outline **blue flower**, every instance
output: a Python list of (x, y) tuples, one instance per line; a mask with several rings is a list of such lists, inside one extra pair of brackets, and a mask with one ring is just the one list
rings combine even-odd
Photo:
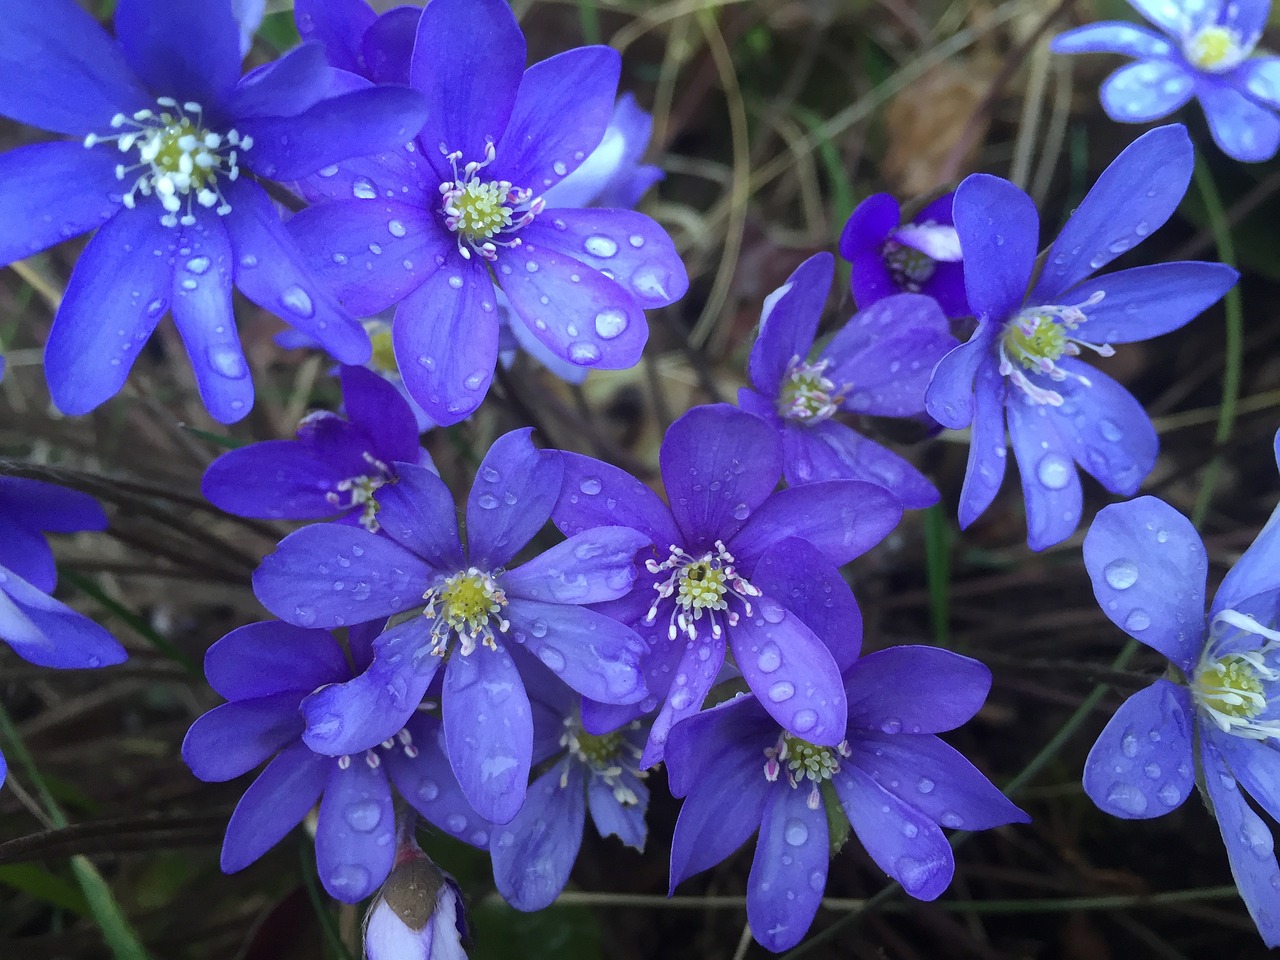
[[(824, 893), (832, 847), (829, 823), (841, 810), (871, 859), (913, 897), (932, 901), (949, 885), (954, 871), (953, 854), (941, 827), (975, 830), (1029, 819), (958, 752), (934, 735), (965, 723), (982, 705), (990, 686), (990, 672), (975, 660), (935, 648), (912, 646), (888, 648), (857, 660), (861, 623), (851, 623), (839, 607), (828, 607), (810, 590), (794, 609), (830, 647), (839, 663), (848, 711), (833, 745), (814, 743), (782, 729), (756, 696), (742, 696), (676, 724), (667, 746), (666, 761), (672, 794), (685, 797), (672, 839), (670, 890), (688, 877), (722, 861), (759, 830), (747, 888), (748, 920), (756, 940), (775, 953), (797, 945), (809, 928)], [(757, 574), (757, 581), (779, 596), (805, 583), (784, 552), (775, 551)]]
[(1084, 541), (1084, 559), (1102, 612), (1126, 633), (1165, 656), (1176, 670), (1125, 700), (1103, 731), (1087, 758), (1083, 780), (1086, 792), (1102, 811), (1127, 819), (1155, 818), (1180, 807), (1198, 781), (1220, 829), (1236, 884), (1266, 944), (1280, 947), (1280, 913), (1275, 909), (1280, 876), (1270, 831), (1244, 798), (1247, 792), (1272, 818), (1280, 817), (1280, 612), (1280, 508), (1222, 582), (1205, 617), (1204, 602), (1208, 561), (1200, 537), (1187, 519), (1157, 498), (1144, 497), (1100, 510)]
[(773, 425), (782, 439), (784, 477), (791, 486), (820, 480), (861, 479), (886, 487), (909, 508), (927, 507), (940, 499), (935, 488), (912, 464), (833, 418), (838, 412), (904, 417), (923, 413), (925, 389), (936, 362), (957, 343), (936, 301), (920, 294), (895, 294), (879, 300), (850, 319), (812, 360), (810, 354), (833, 274), (833, 257), (824, 253), (809, 258), (765, 301), (759, 335), (750, 355), (748, 370), (752, 387), (739, 390), (739, 405)]
[(380, 15), (364, 0), (299, 0), (294, 5), (294, 17), (301, 39), (322, 44), (329, 63), (336, 68), (376, 83), (408, 84), (410, 80), (409, 68), (422, 10), (413, 6), (398, 6)]
[(526, 46), (518, 25), (505, 0), (434, 0), (421, 15), (410, 72), (413, 85), (424, 94), (432, 114), (416, 142), (379, 158), (320, 171), (329, 196), (340, 199), (304, 210), (289, 223), (310, 264), (352, 312), (368, 317), (397, 304), (392, 333), (396, 358), (409, 391), (437, 423), (452, 424), (468, 417), (485, 397), (497, 361), (500, 329), (495, 282), (509, 299), (515, 316), (558, 358), (581, 367), (626, 368), (638, 361), (648, 334), (643, 308), (664, 306), (683, 296), (688, 279), (669, 235), (649, 217), (627, 210), (551, 208), (541, 194), (567, 178), (600, 143), (612, 113), (621, 60), (607, 47), (579, 47), (524, 69)]
[(536, 450), (524, 429), (498, 438), (481, 463), (466, 506), (467, 549), (462, 549), (453, 497), (439, 476), (409, 463), (395, 464), (397, 479), (376, 491), (381, 534), (338, 524), (315, 524), (287, 536), (254, 574), (254, 589), (266, 608), (299, 626), (334, 627), (402, 614), (376, 641), (371, 665), (355, 679), (318, 690), (302, 704), (309, 725), (303, 741), (319, 752), (340, 755), (367, 749), (397, 734), (414, 714), (433, 678), (443, 665), (443, 716), (449, 759), (470, 805), (488, 821), (508, 823), (522, 805), (530, 769), (533, 737), (529, 700), (508, 648), (523, 645), (578, 692), (607, 703), (633, 703), (646, 695), (637, 665), (645, 644), (631, 629), (583, 606), (624, 596), (635, 578), (634, 556), (647, 540), (633, 530), (617, 527), (595, 529), (558, 544), (512, 570), (506, 567), (547, 521), (560, 490), (562, 466), (559, 454)]
[(408, 88), (359, 89), (328, 99), (334, 78), (318, 45), (306, 45), (240, 78), (241, 37), (229, 0), (120, 0), (113, 40), (72, 0), (12, 0), (0, 22), (0, 115), (78, 139), (23, 146), (0, 156), (0, 264), (13, 262), (96, 227), (73, 273), (46, 345), (45, 368), (54, 402), (67, 414), (85, 414), (116, 393), (159, 320), (170, 309), (193, 364), (202, 398), (215, 419), (237, 421), (251, 409), (253, 389), (234, 321), (232, 285), (260, 306), (283, 317), (346, 362), (361, 362), (368, 357), (368, 337), (305, 270), (267, 192), (249, 175), (289, 181), (351, 156), (392, 148), (413, 136), (424, 116), (421, 96)]
[(1129, 0), (1129, 4), (1160, 31), (1155, 31), (1122, 21), (1107, 21), (1070, 30), (1054, 39), (1050, 49), (1065, 54), (1100, 52), (1123, 54), (1138, 60), (1113, 72), (1100, 88), (1100, 99), (1109, 117), (1120, 122), (1143, 123), (1164, 117), (1196, 97), (1201, 104), (1215, 142), (1229, 156), (1249, 163), (1270, 159), (1280, 147), (1280, 119), (1274, 111), (1280, 106), (1280, 57), (1252, 56), (1268, 20), (1270, 0)]
[(1031, 548), (1038, 550), (1066, 539), (1077, 527), (1082, 509), (1081, 486), (1073, 461), (1113, 493), (1131, 497), (1154, 465), (1158, 440), (1143, 407), (1119, 383), (1075, 358), (1085, 349), (1110, 357), (1114, 344), (1139, 341), (1179, 328), (1218, 299), (1236, 282), (1237, 272), (1221, 263), (1182, 262), (1136, 267), (1090, 280), (1091, 274), (1138, 243), (1167, 220), (1186, 191), (1194, 161), (1190, 140), (1181, 124), (1150, 130), (1127, 147), (1100, 176), (1049, 250), (1037, 275), (1038, 217), (1032, 200), (1009, 181), (978, 173), (967, 178), (955, 193), (955, 222), (965, 254), (965, 284), (979, 324), (971, 339), (948, 354), (937, 366), (926, 394), (927, 411), (943, 425), (957, 429), (972, 425), (969, 459), (958, 512), (962, 528), (972, 523), (993, 500), (1003, 479), (1006, 455), (1005, 423), (1022, 476)]
[(346, 418), (324, 410), (309, 414), (299, 425), (296, 440), (274, 440), (251, 444), (225, 453), (209, 465), (202, 482), (202, 492), (212, 504), (236, 516), (271, 519), (324, 519), (339, 515), (374, 532), (378, 531), (376, 491), (397, 477), (392, 464), (402, 461), (434, 469), (429, 455), (420, 445), (417, 421), (411, 408), (394, 386), (366, 368), (346, 366), (340, 372)]
[[(856, 480), (832, 480), (810, 483), (775, 492), (783, 470), (782, 444), (776, 430), (758, 417), (724, 404), (694, 408), (670, 426), (660, 448), (660, 465), (669, 508), (651, 489), (615, 466), (566, 452), (563, 488), (552, 518), (566, 535), (617, 525), (633, 528), (652, 549), (630, 595), (601, 609), (636, 628), (650, 643), (644, 665), (650, 697), (620, 710), (584, 704), (585, 729), (600, 734), (663, 704), (654, 722), (641, 764), (645, 768), (659, 761), (672, 725), (700, 711), (731, 650), (736, 667), (780, 725), (815, 742), (833, 746), (841, 738), (846, 708), (836, 662), (818, 637), (787, 608), (791, 594), (769, 595), (752, 582), (753, 571), (765, 551), (781, 542), (812, 577), (806, 588), (849, 593), (835, 568), (873, 547), (897, 525), (903, 512), (899, 499), (881, 486)], [(798, 553), (817, 550), (824, 567), (807, 566)]]

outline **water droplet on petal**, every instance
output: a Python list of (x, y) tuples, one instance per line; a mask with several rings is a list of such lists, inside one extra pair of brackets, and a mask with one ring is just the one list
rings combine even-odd
[(1148, 613), (1144, 610), (1136, 608), (1130, 612), (1125, 621), (1124, 626), (1128, 631), (1141, 631), (1150, 626), (1151, 619)]
[(380, 806), (372, 800), (363, 800), (349, 806), (345, 813), (345, 818), (349, 826), (353, 829), (360, 832), (370, 832), (377, 827), (381, 819), (382, 812)]
[(808, 840), (809, 832), (807, 827), (804, 822), (796, 818), (792, 818), (787, 823), (784, 830), (784, 838), (789, 845), (797, 847), (802, 845)]
[(583, 479), (579, 484), (579, 488), (581, 492), (587, 495), (592, 496), (599, 494), (602, 489), (602, 482), (597, 478), (593, 477), (589, 477)]
[(618, 246), (614, 240), (606, 236), (600, 235), (594, 235), (587, 238), (583, 245), (585, 250), (591, 255), (603, 258), (613, 257), (617, 252)]
[(215, 346), (208, 349), (207, 354), (210, 364), (216, 372), (229, 379), (239, 379), (245, 377), (248, 371), (242, 356), (236, 350), (223, 346)]
[(808, 709), (804, 709), (797, 712), (792, 720), (791, 728), (798, 734), (803, 734), (810, 730), (816, 725), (818, 718), (815, 711)]
[(583, 341), (571, 344), (569, 348), (569, 355), (572, 362), (580, 364), (589, 364), (598, 361), (601, 356), (600, 350), (595, 345), (588, 342)]
[(309, 318), (313, 316), (315, 311), (312, 299), (301, 287), (294, 285), (284, 289), (281, 294), (281, 300), (284, 306), (292, 313), (303, 318)]
[(211, 262), (209, 258), (204, 256), (200, 256), (188, 260), (186, 264), (186, 269), (197, 275), (203, 275), (209, 269)]
[(429, 779), (423, 779), (416, 790), (416, 794), (419, 799), (425, 802), (429, 802), (435, 800), (439, 794), (439, 787), (435, 782)]
[(761, 650), (757, 658), (757, 668), (764, 673), (771, 673), (777, 670), (781, 664), (781, 656), (778, 646), (772, 642), (767, 642)]
[(1127, 783), (1117, 782), (1110, 789), (1107, 796), (1108, 803), (1130, 814), (1140, 815), (1147, 809), (1148, 801), (1145, 795), (1137, 788)]
[(485, 493), (480, 496), (477, 501), (478, 505), (482, 508), (488, 510), (494, 509), (498, 504), (496, 497), (489, 493)]
[(597, 334), (604, 339), (612, 339), (622, 334), (628, 326), (628, 318), (623, 311), (613, 308), (608, 308), (598, 313), (595, 317), (594, 324)]
[(373, 199), (377, 197), (377, 193), (372, 183), (367, 178), (359, 177), (352, 181), (351, 189), (354, 197), (360, 199)]
[(779, 681), (770, 686), (768, 693), (769, 699), (776, 703), (784, 702), (789, 699), (794, 695), (795, 691), (794, 685), (787, 681)]
[(935, 788), (935, 782), (928, 778), (922, 777), (917, 782), (916, 786), (918, 791), (923, 794), (929, 794)]
[(1121, 558), (1109, 562), (1104, 569), (1104, 578), (1111, 587), (1118, 590), (1125, 590), (1133, 586), (1138, 578), (1138, 567), (1132, 560)]
[(1069, 480), (1071, 467), (1068, 461), (1060, 455), (1055, 453), (1050, 453), (1042, 457), (1037, 467), (1037, 475), (1041, 483), (1049, 489), (1056, 490), (1064, 488)]

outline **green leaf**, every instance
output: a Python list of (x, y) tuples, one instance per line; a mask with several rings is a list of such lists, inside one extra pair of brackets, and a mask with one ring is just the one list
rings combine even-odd
[(82, 893), (73, 885), (50, 871), (33, 864), (12, 864), (0, 867), (0, 882), (30, 896), (66, 910), (83, 915), (89, 913), (88, 905)]
[(299, 44), (300, 38), (295, 24), (292, 9), (268, 14), (264, 17), (257, 33), (258, 38), (278, 52), (284, 52), (291, 49)]

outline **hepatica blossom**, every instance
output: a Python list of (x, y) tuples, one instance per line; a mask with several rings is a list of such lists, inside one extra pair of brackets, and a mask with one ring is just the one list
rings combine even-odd
[(1253, 55), (1268, 20), (1270, 0), (1129, 0), (1131, 6), (1156, 27), (1155, 31), (1120, 20), (1087, 25), (1058, 35), (1050, 49), (1065, 54), (1099, 52), (1123, 54), (1137, 60), (1111, 73), (1100, 89), (1101, 104), (1111, 118), (1122, 122), (1145, 123), (1168, 115), (1195, 97), (1201, 105), (1215, 141), (1224, 152), (1236, 159), (1254, 163), (1271, 158), (1280, 146), (1280, 120), (1275, 111), (1280, 105), (1280, 57)]
[(0, 156), (0, 263), (11, 263), (81, 233), (97, 229), (76, 266), (46, 344), (45, 369), (54, 401), (65, 413), (84, 414), (118, 392), (139, 352), (166, 311), (171, 311), (193, 365), (202, 398), (214, 417), (228, 423), (247, 414), (254, 394), (232, 314), (232, 287), (320, 342), (341, 361), (359, 363), (369, 355), (364, 331), (312, 280), (256, 177), (293, 180), (337, 161), (401, 144), (418, 129), (424, 114), (421, 96), (406, 88), (360, 89), (327, 100), (334, 76), (317, 44), (303, 46), (274, 63), (240, 78), (241, 36), (229, 0), (119, 0), (113, 40), (72, 0), (12, 0), (0, 22), (0, 114), (76, 139), (24, 146)]
[(897, 294), (878, 301), (850, 319), (812, 359), (813, 342), (833, 275), (834, 259), (824, 252), (808, 259), (765, 301), (758, 338), (751, 352), (748, 369), (752, 387), (740, 390), (739, 405), (773, 425), (782, 438), (783, 472), (790, 485), (820, 480), (861, 479), (889, 488), (909, 509), (928, 506), (938, 501), (937, 490), (913, 465), (834, 418), (841, 412), (889, 416), (910, 416), (923, 413), (925, 389), (935, 363), (956, 344), (945, 317), (933, 299), (919, 294)]
[[(587, 704), (587, 729), (599, 733), (661, 704), (641, 763), (646, 768), (659, 760), (672, 725), (700, 711), (731, 649), (736, 667), (780, 725), (815, 742), (833, 746), (840, 738), (846, 710), (837, 667), (825, 645), (787, 607), (790, 598), (771, 596), (752, 582), (753, 569), (768, 549), (778, 546), (830, 594), (832, 578), (844, 585), (831, 566), (846, 563), (880, 541), (899, 522), (903, 508), (897, 498), (880, 486), (856, 480), (821, 481), (774, 492), (782, 473), (782, 446), (776, 430), (759, 418), (723, 404), (692, 409), (669, 427), (660, 451), (661, 472), (670, 507), (645, 486), (620, 469), (585, 456), (565, 453), (564, 487), (552, 518), (566, 535), (616, 525), (634, 528), (652, 549), (629, 597), (604, 608), (615, 618), (634, 625), (651, 644), (644, 666), (650, 697), (629, 710), (598, 712)], [(817, 566), (808, 559), (816, 551)]]
[(397, 856), (398, 863), (368, 913), (364, 931), (364, 945), (368, 960), (466, 960), (465, 943), (467, 928), (461, 890), (451, 876), (439, 870), (411, 840)]
[(393, 385), (366, 368), (346, 366), (340, 372), (346, 418), (326, 410), (309, 414), (299, 425), (296, 440), (264, 441), (229, 451), (210, 464), (201, 484), (205, 497), (221, 509), (238, 516), (273, 519), (324, 519), (339, 515), (374, 532), (378, 530), (376, 491), (397, 477), (393, 465), (401, 461), (434, 469), (428, 454), (420, 445), (417, 421), (412, 409)]
[(535, 449), (525, 429), (498, 438), (482, 461), (466, 505), (467, 548), (463, 550), (452, 496), (440, 478), (420, 466), (396, 464), (397, 480), (377, 490), (379, 534), (340, 524), (316, 524), (289, 535), (254, 574), (255, 593), (269, 610), (293, 624), (332, 627), (396, 615), (396, 622), (375, 641), (372, 664), (355, 679), (320, 689), (302, 702), (308, 725), (303, 741), (314, 750), (336, 756), (366, 750), (396, 735), (413, 715), (434, 675), (443, 668), (443, 717), (449, 760), (469, 802), (487, 821), (508, 823), (522, 805), (530, 769), (533, 736), (529, 700), (507, 647), (522, 645), (577, 691), (605, 703), (632, 703), (647, 693), (637, 666), (644, 642), (627, 627), (583, 606), (624, 596), (634, 580), (634, 554), (647, 540), (635, 531), (620, 527), (600, 528), (572, 537), (511, 570), (507, 566), (547, 521), (560, 490), (561, 456)]
[(1103, 811), (1129, 820), (1158, 817), (1180, 806), (1198, 781), (1219, 826), (1236, 884), (1267, 946), (1280, 946), (1280, 917), (1276, 897), (1280, 878), (1271, 831), (1247, 803), (1246, 792), (1274, 819), (1280, 816), (1280, 632), (1280, 510), (1224, 579), (1205, 617), (1206, 552), (1190, 521), (1157, 498), (1144, 497), (1100, 510), (1084, 541), (1084, 559), (1100, 606), (1117, 627), (1167, 657), (1175, 670), (1127, 699), (1098, 738), (1086, 762), (1083, 787)]
[(962, 266), (962, 252), (952, 216), (953, 193), (948, 193), (926, 205), (910, 222), (902, 225), (900, 205), (889, 193), (872, 195), (859, 204), (846, 223), (839, 242), (840, 255), (851, 263), (851, 285), (854, 298), (860, 308), (867, 309), (880, 300), (898, 293), (919, 293), (934, 298), (948, 317), (962, 317), (970, 314), (965, 296)]
[[(39, 666), (68, 669), (95, 668), (120, 663), (126, 659), (125, 651), (108, 631), (51, 596), (56, 584), (56, 565), (44, 533), (106, 529), (107, 519), (94, 499), (85, 494), (38, 481), (0, 475), (0, 638), (25, 660)], [(0, 754), (0, 784), (4, 780), (6, 769), (4, 758)]]
[(330, 196), (345, 198), (304, 210), (289, 225), (315, 271), (323, 275), (348, 309), (365, 317), (397, 304), (392, 333), (396, 358), (409, 391), (437, 423), (450, 424), (466, 418), (485, 397), (499, 352), (499, 326), (495, 282), (510, 301), (516, 318), (557, 357), (581, 367), (626, 368), (638, 361), (648, 334), (643, 309), (670, 304), (685, 292), (688, 277), (669, 237), (652, 219), (629, 210), (553, 208), (542, 195), (576, 170), (601, 141), (612, 112), (621, 60), (607, 47), (575, 48), (524, 70), (526, 46), (518, 25), (505, 0), (434, 0), (421, 15), (409, 78), (426, 99), (431, 115), (417, 140), (375, 161), (336, 166), (328, 175)]
[(1109, 376), (1077, 359), (1084, 350), (1109, 357), (1117, 344), (1139, 341), (1179, 328), (1220, 297), (1234, 284), (1238, 273), (1221, 263), (1181, 262), (1131, 268), (1097, 278), (1090, 276), (1167, 221), (1185, 192), (1194, 161), (1190, 142), (1182, 125), (1168, 125), (1141, 135), (1103, 172), (1052, 245), (1037, 277), (1038, 217), (1032, 200), (1010, 182), (980, 173), (968, 177), (957, 190), (953, 211), (964, 254), (967, 296), (979, 322), (973, 336), (938, 363), (926, 395), (927, 410), (940, 424), (957, 429), (972, 425), (969, 458), (958, 511), (962, 528), (973, 522), (993, 500), (1003, 478), (1006, 454), (1005, 423), (1022, 476), (1031, 548), (1037, 550), (1062, 541), (1074, 531), (1081, 515), (1082, 491), (1073, 461), (1113, 493), (1131, 497), (1153, 466), (1158, 444), (1151, 422), (1138, 402)]

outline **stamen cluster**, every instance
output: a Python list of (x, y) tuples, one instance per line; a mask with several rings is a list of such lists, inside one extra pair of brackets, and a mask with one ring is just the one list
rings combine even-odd
[(1188, 61), (1201, 70), (1211, 73), (1225, 73), (1232, 70), (1245, 60), (1251, 52), (1251, 45), (1246, 45), (1239, 32), (1229, 27), (1214, 24), (1206, 26), (1183, 41), (1183, 51)]
[[(336, 492), (326, 493), (326, 500), (334, 506), (345, 509), (362, 507), (362, 513), (358, 522), (364, 528), (375, 533), (380, 530), (380, 525), (376, 519), (380, 506), (375, 498), (376, 491), (386, 484), (392, 475), (389, 466), (365, 451), (363, 457), (373, 470), (369, 473), (343, 479), (336, 484)], [(349, 494), (349, 502), (343, 503), (340, 494)]]
[(718, 639), (724, 632), (716, 614), (723, 613), (728, 626), (737, 625), (739, 614), (729, 609), (728, 599), (735, 596), (742, 602), (745, 613), (750, 617), (753, 608), (746, 597), (759, 597), (761, 592), (737, 573), (733, 557), (718, 539), (713, 550), (696, 559), (676, 545), (671, 545), (668, 559), (660, 563), (651, 559), (646, 562), (647, 571), (653, 575), (669, 570), (674, 571), (668, 578), (654, 585), (657, 595), (644, 621), (649, 624), (655, 623), (661, 602), (674, 596), (675, 600), (669, 622), (668, 637), (672, 641), (682, 631), (693, 641), (699, 636), (696, 623), (706, 612), (712, 636)]
[(1087, 378), (1078, 374), (1070, 374), (1056, 362), (1064, 356), (1079, 356), (1082, 347), (1087, 347), (1101, 356), (1112, 356), (1115, 349), (1108, 344), (1097, 344), (1070, 336), (1069, 332), (1075, 330), (1085, 319), (1084, 308), (1100, 303), (1105, 294), (1098, 290), (1080, 305), (1044, 305), (1027, 308), (1014, 317), (1006, 326), (999, 339), (999, 372), (1022, 390), (1033, 403), (1060, 406), (1064, 401), (1060, 392), (1037, 385), (1023, 373), (1023, 369), (1043, 374), (1053, 381), (1061, 382), (1071, 376), (1085, 386), (1092, 385)]
[(1266, 641), (1256, 648), (1230, 652), (1214, 656), (1213, 650), (1218, 644), (1207, 645), (1191, 684), (1193, 698), (1210, 720), (1225, 733), (1253, 740), (1280, 739), (1280, 720), (1258, 719), (1269, 706), (1268, 686), (1280, 680), (1280, 671), (1267, 660), (1280, 652), (1280, 633), (1265, 627), (1252, 618), (1229, 609), (1218, 615), (1217, 621), (1235, 627), (1242, 634), (1261, 637)]
[(843, 401), (849, 385), (837, 387), (834, 382), (824, 375), (831, 361), (824, 359), (812, 364), (804, 362), (797, 356), (792, 358), (787, 368), (777, 402), (778, 413), (784, 418), (810, 424), (816, 424), (826, 420), (836, 413)]
[[(381, 766), (382, 760), (378, 750), (388, 751), (393, 750), (399, 744), (404, 756), (409, 759), (417, 758), (420, 750), (414, 745), (412, 735), (407, 728), (403, 728), (395, 736), (384, 741), (375, 748), (367, 749), (363, 755), (366, 765), (372, 770), (376, 770)], [(350, 768), (353, 756), (344, 754), (336, 759), (340, 769), (345, 770)]]
[[(623, 773), (628, 771), (638, 778), (647, 778), (647, 771), (638, 770), (637, 763), (643, 752), (626, 738), (625, 732), (640, 729), (640, 722), (634, 721), (625, 728), (597, 736), (586, 732), (578, 718), (571, 716), (564, 718), (560, 744), (576, 759), (585, 765), (610, 788), (615, 799), (624, 806), (634, 806), (640, 802), (636, 793), (621, 779)], [(568, 770), (561, 776), (560, 787), (565, 788), (568, 784)]]
[(764, 767), (765, 779), (770, 782), (776, 782), (780, 772), (784, 773), (788, 784), (795, 790), (802, 781), (809, 780), (812, 784), (810, 795), (805, 799), (809, 809), (817, 810), (821, 804), (820, 786), (822, 782), (829, 780), (840, 770), (840, 759), (852, 756), (847, 740), (843, 740), (833, 748), (815, 745), (784, 731), (775, 745), (764, 749), (766, 760)]
[(442, 211), (448, 229), (458, 234), (458, 251), (466, 259), (470, 259), (473, 251), (488, 261), (496, 260), (498, 247), (514, 247), (520, 245), (522, 239), (508, 235), (527, 225), (544, 209), (545, 203), (540, 197), (535, 198), (532, 189), (514, 186), (509, 180), (482, 181), (476, 174), (495, 160), (495, 147), (490, 141), (486, 146), (485, 161), (468, 161), (459, 173), (458, 164), (463, 155), (460, 150), (445, 154), (453, 169), (455, 179), (441, 184)]
[(506, 633), (511, 623), (499, 615), (508, 602), (504, 592), (491, 575), (473, 566), (448, 578), (424, 594), (427, 604), (423, 615), (434, 619), (431, 631), (433, 643), (432, 653), (441, 656), (445, 654), (450, 633), (455, 633), (461, 641), (460, 655), (467, 656), (474, 651), (478, 642), (493, 650), (497, 650), (495, 623), (499, 632)]
[(937, 260), (914, 248), (891, 239), (885, 242), (882, 253), (883, 260), (896, 286), (905, 292), (920, 293), (924, 284), (932, 278), (937, 268)]

